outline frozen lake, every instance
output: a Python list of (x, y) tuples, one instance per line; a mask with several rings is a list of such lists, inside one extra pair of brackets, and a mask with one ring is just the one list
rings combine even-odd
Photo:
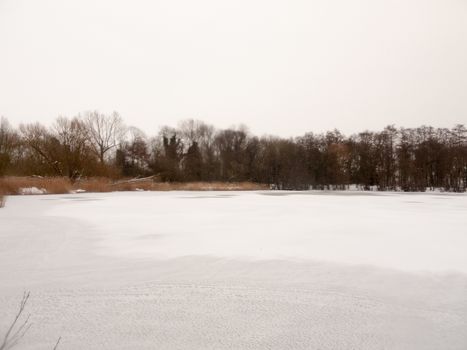
[(269, 192), (141, 192), (9, 197), (5, 208), (0, 209), (0, 337), (13, 318), (23, 290), (31, 290), (28, 308), (33, 325), (17, 349), (51, 349), (60, 335), (62, 349), (429, 349), (467, 349), (467, 194), (429, 194), (293, 192)]

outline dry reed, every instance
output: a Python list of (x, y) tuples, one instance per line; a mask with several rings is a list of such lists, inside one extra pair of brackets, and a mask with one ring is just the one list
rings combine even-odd
[(143, 190), (146, 191), (239, 191), (262, 190), (268, 189), (268, 185), (249, 182), (157, 182), (151, 179), (139, 181), (129, 180), (123, 180), (115, 182), (107, 178), (88, 178), (73, 182), (67, 178), (61, 177), (4, 177), (0, 179), (0, 196), (21, 194), (23, 189), (35, 188), (42, 190), (49, 194), (60, 194), (69, 193), (77, 191), (94, 192), (133, 191)]

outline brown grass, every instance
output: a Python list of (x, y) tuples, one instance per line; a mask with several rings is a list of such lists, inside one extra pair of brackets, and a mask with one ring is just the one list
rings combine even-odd
[(6, 198), (5, 194), (0, 186), (0, 208), (3, 208), (4, 207), (6, 202)]
[(12, 195), (19, 194), (21, 188), (26, 188), (35, 187), (39, 189), (46, 189), (47, 193), (53, 194), (57, 194), (68, 193), (72, 188), (71, 182), (67, 178), (57, 177), (5, 177), (0, 179), (0, 193), (3, 193), (5, 195)]
[(264, 190), (270, 188), (266, 185), (249, 182), (237, 182), (233, 183), (219, 182), (189, 182), (185, 183), (181, 182), (155, 182), (151, 180), (136, 182), (121, 181), (113, 182), (108, 179), (90, 179), (74, 184), (75, 189), (82, 189), (88, 192), (99, 192), (122, 191), (134, 191), (138, 190), (151, 191), (208, 191), (206, 190), (217, 191), (241, 190), (245, 191), (252, 190)]
[(255, 183), (251, 182), (193, 182), (181, 183), (183, 182), (175, 183), (159, 183), (155, 182), (151, 189), (158, 191), (168, 191), (172, 190), (185, 191), (238, 191), (261, 190), (265, 190), (269, 188), (268, 185)]
[(78, 190), (83, 190), (87, 192), (137, 191), (135, 190), (156, 191), (235, 191), (264, 190), (268, 189), (268, 185), (249, 182), (190, 182), (186, 183), (180, 182), (174, 182), (170, 183), (164, 182), (156, 182), (151, 179), (140, 181), (122, 180), (115, 182), (107, 178), (93, 178), (85, 179), (72, 183), (68, 178), (58, 177), (5, 177), (0, 179), (0, 197), (3, 195), (13, 195), (20, 194), (20, 189), (35, 187), (40, 189), (44, 189), (50, 194), (60, 194), (69, 193)]
[(112, 183), (110, 179), (104, 178), (88, 178), (90, 179), (81, 180), (77, 182), (73, 183), (72, 190), (83, 190), (87, 192), (108, 192), (112, 191), (111, 186)]

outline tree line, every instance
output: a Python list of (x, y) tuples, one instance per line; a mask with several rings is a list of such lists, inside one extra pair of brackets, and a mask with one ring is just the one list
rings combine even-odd
[(430, 188), (441, 188), (448, 191), (463, 192), (467, 186), (467, 129), (462, 125), (457, 125), (450, 129), (425, 126), (414, 128), (399, 128), (388, 126), (379, 132), (365, 131), (347, 137), (337, 130), (317, 134), (310, 132), (296, 138), (284, 138), (272, 136), (258, 137), (249, 133), (245, 126), (220, 129), (198, 120), (187, 120), (180, 122), (176, 128), (164, 126), (151, 138), (138, 128), (126, 126), (118, 113), (106, 114), (93, 111), (72, 118), (60, 117), (49, 127), (38, 123), (23, 124), (16, 128), (12, 127), (4, 117), (0, 121), (0, 176), (15, 175), (65, 176), (75, 180), (81, 177), (102, 176), (114, 178), (156, 175), (163, 181), (249, 181), (268, 184), (277, 189), (344, 189), (353, 183), (365, 189), (416, 191), (424, 191)]

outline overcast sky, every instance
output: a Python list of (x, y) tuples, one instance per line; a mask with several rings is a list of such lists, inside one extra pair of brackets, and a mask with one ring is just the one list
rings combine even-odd
[(337, 128), (348, 134), (366, 129), (380, 129), (389, 124), (412, 127), (425, 124), (450, 127), (457, 123), (467, 124), (467, 0), (230, 0), (172, 0), (160, 1), (74, 0), (0, 0), (0, 113), (14, 124), (33, 121), (50, 122), (59, 115), (73, 116), (82, 111), (98, 109), (102, 112), (118, 111), (128, 123), (140, 127), (150, 135), (161, 125), (176, 125), (179, 120), (187, 118), (201, 119), (221, 127), (244, 123), (256, 134), (300, 135), (307, 131), (320, 131)]

